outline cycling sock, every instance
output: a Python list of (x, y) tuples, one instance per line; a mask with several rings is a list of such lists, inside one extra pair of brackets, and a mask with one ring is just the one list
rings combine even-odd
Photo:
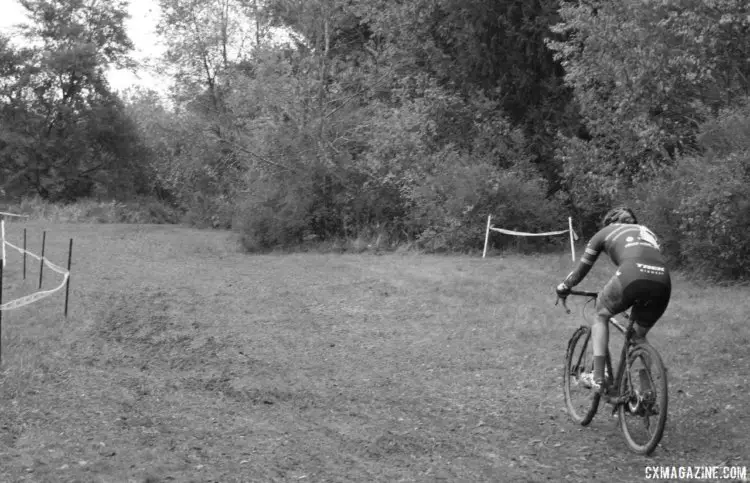
[(605, 359), (607, 358), (604, 356), (594, 356), (594, 381), (600, 384), (604, 381)]

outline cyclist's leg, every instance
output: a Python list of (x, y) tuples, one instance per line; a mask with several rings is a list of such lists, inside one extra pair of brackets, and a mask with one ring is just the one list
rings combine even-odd
[(629, 307), (628, 303), (624, 296), (620, 270), (618, 270), (615, 275), (611, 278), (600, 292), (596, 304), (596, 319), (592, 327), (592, 332), (594, 355), (594, 381), (600, 385), (604, 382), (604, 370), (609, 339), (609, 320), (612, 316), (625, 310)]

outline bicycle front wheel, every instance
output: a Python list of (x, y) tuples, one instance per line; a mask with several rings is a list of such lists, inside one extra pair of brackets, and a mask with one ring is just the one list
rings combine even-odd
[(628, 401), (619, 406), (619, 418), (622, 431), (631, 449), (639, 454), (648, 455), (652, 453), (662, 438), (666, 423), (668, 406), (668, 389), (666, 369), (657, 351), (649, 344), (644, 342), (637, 345), (631, 350), (627, 362), (627, 370), (620, 382), (620, 395), (628, 395)]
[(596, 414), (600, 400), (600, 394), (592, 389), (590, 383), (593, 377), (593, 342), (591, 338), (591, 329), (586, 326), (580, 326), (569, 340), (565, 358), (563, 377), (563, 388), (567, 410), (573, 420), (584, 426), (588, 425)]

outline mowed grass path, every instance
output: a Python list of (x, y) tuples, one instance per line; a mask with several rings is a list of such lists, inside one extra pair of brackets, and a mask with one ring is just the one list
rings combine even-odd
[[(28, 224), (30, 248), (39, 254), (42, 229), (48, 229), (47, 255), (64, 266), (69, 236), (75, 239), (70, 318), (62, 319), (63, 294), (3, 315), (3, 369), (0, 378), (0, 481), (156, 482), (161, 481), (631, 481), (644, 479), (646, 465), (750, 465), (748, 400), (750, 395), (749, 289), (699, 286), (676, 276), (672, 306), (649, 338), (668, 364), (670, 379), (670, 418), (662, 446), (648, 459), (630, 453), (609, 411), (604, 407), (589, 428), (576, 427), (565, 415), (560, 380), (566, 341), (582, 318), (554, 306), (553, 286), (571, 270), (569, 255), (514, 256), (485, 259), (461, 256), (303, 254), (250, 256), (238, 253), (229, 234), (170, 226)], [(20, 255), (9, 252), (4, 301), (36, 290), (38, 265), (30, 265), (29, 281), (22, 282)], [(611, 270), (603, 259), (581, 287), (599, 288)], [(20, 244), (23, 224), (8, 225), (8, 240)], [(45, 287), (52, 287), (60, 278), (46, 270)]]

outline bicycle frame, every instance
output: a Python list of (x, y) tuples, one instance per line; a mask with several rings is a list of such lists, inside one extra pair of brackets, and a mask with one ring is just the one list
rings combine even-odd
[[(615, 327), (624, 337), (624, 341), (620, 355), (617, 373), (613, 381), (614, 387), (618, 388), (618, 398), (613, 398), (606, 396), (604, 397), (605, 401), (617, 405), (627, 402), (629, 394), (619, 394), (619, 388), (621, 385), (621, 381), (625, 374), (625, 368), (627, 367), (629, 350), (633, 344), (632, 337), (635, 331), (633, 327), (634, 321), (626, 314), (622, 314), (628, 321), (627, 326), (623, 326), (615, 317), (610, 317), (609, 321), (610, 325)], [(607, 353), (607, 365), (611, 375), (612, 374), (611, 359), (610, 353), (608, 348)], [(627, 387), (632, 387), (631, 382), (629, 379)], [(630, 377), (629, 371), (626, 377)]]
[[(633, 326), (634, 322), (626, 312), (621, 315), (629, 321), (625, 326), (613, 316), (609, 318), (609, 324), (624, 336), (624, 343), (620, 354), (617, 372), (612, 382), (614, 387), (620, 389), (622, 376), (624, 378), (629, 350), (633, 344), (632, 339), (634, 332)], [(618, 394), (617, 398), (604, 395), (603, 399), (607, 402), (616, 406), (627, 402), (629, 398), (629, 394)], [(573, 290), (570, 294), (594, 299), (598, 296), (598, 292), (586, 292)], [(613, 374), (610, 350), (607, 349), (606, 363), (609, 374)], [(565, 310), (570, 313), (565, 299), (557, 299), (562, 300)], [(585, 345), (589, 343), (590, 333), (585, 342)], [(627, 387), (632, 387), (629, 379)], [(583, 318), (588, 320), (584, 311)], [(631, 377), (628, 372), (627, 377)]]

